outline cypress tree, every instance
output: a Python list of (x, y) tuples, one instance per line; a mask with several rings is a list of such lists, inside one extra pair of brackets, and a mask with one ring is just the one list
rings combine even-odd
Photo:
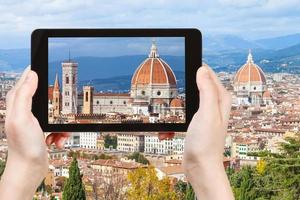
[(69, 177), (66, 181), (63, 192), (63, 200), (84, 200), (86, 199), (84, 186), (82, 182), (82, 176), (81, 176), (76, 157), (73, 157), (73, 160), (69, 169)]

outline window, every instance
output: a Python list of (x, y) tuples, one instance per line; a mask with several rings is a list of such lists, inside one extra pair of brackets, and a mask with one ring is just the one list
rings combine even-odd
[(97, 101), (96, 104), (99, 105), (99, 101)]
[(161, 91), (157, 91), (157, 95), (160, 96), (161, 95)]
[(247, 88), (244, 87), (241, 89), (245, 90)]
[(141, 94), (144, 95), (145, 95), (145, 91), (141, 91)]
[(88, 92), (86, 92), (85, 95), (85, 101), (88, 102)]
[(256, 90), (256, 87), (252, 88), (255, 90)]
[(69, 78), (70, 77), (66, 76), (66, 84), (69, 84)]
[(73, 75), (72, 82), (74, 85), (75, 83), (75, 75)]
[(58, 101), (58, 98), (56, 96), (55, 100), (57, 104)]
[(126, 101), (123, 101), (123, 104), (126, 105)]
[(113, 103), (113, 101), (110, 101), (111, 106)]

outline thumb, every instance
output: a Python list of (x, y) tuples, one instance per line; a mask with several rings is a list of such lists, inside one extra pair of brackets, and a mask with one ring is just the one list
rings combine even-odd
[(15, 99), (18, 101), (15, 101), (15, 109), (19, 111), (31, 111), (32, 98), (37, 88), (38, 79), (37, 74), (33, 71), (30, 70), (27, 74), (27, 75), (24, 81), (16, 91), (16, 94)]
[(204, 116), (208, 116), (215, 117), (214, 113), (215, 114), (219, 112), (218, 91), (215, 83), (213, 79), (210, 70), (205, 66), (203, 66), (198, 69), (197, 74), (197, 84), (199, 91), (200, 99), (198, 112), (204, 117)]

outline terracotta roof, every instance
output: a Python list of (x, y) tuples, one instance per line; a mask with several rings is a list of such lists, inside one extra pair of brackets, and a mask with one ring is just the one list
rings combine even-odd
[(172, 100), (170, 104), (170, 107), (184, 107), (184, 104), (183, 100), (176, 98)]
[(161, 171), (167, 175), (178, 174), (182, 174), (184, 173), (183, 169), (181, 165), (173, 165), (175, 166), (170, 166), (159, 168)]
[(119, 93), (121, 94), (117, 93), (95, 93), (92, 95), (97, 96), (115, 96), (126, 97), (130, 97), (130, 94), (126, 93)]
[(266, 83), (266, 79), (264, 73), (260, 67), (254, 63), (251, 53), (249, 52), (247, 63), (242, 66), (238, 71), (235, 76), (234, 81), (235, 84), (241, 83), (256, 82)]
[(156, 45), (153, 53), (153, 44), (148, 58), (142, 62), (136, 70), (133, 76), (131, 81), (132, 85), (141, 84), (167, 84), (176, 85), (176, 78), (174, 73), (171, 68), (165, 61), (158, 57), (158, 55), (156, 51), (157, 50)]
[(52, 100), (53, 98), (53, 88), (55, 87), (51, 86), (48, 86), (48, 100)]
[(110, 159), (106, 160), (102, 159), (100, 159), (95, 161), (90, 165), (93, 165), (108, 166), (116, 168), (131, 169), (135, 169), (140, 167), (144, 167), (146, 166), (139, 163), (131, 162), (126, 162)]
[(271, 98), (271, 95), (270, 90), (269, 92), (268, 90), (264, 92), (263, 95), (264, 98)]

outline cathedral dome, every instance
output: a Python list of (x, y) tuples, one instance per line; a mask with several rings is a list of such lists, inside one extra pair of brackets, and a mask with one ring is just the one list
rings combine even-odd
[(136, 70), (132, 78), (131, 83), (133, 85), (142, 85), (157, 84), (161, 84), (172, 85), (176, 86), (176, 78), (174, 73), (171, 68), (164, 60), (159, 57), (155, 43), (153, 43), (151, 47), (151, 50), (149, 55), (147, 59), (142, 62)]
[(266, 84), (266, 79), (264, 73), (260, 67), (254, 63), (253, 58), (251, 52), (249, 52), (247, 63), (242, 66), (238, 71), (235, 76), (234, 81), (235, 84), (246, 83), (259, 83)]
[(172, 100), (170, 104), (170, 107), (184, 107), (184, 104), (183, 100), (176, 98)]
[(263, 98), (271, 98), (271, 95), (270, 90), (269, 92), (268, 90), (263, 93)]

